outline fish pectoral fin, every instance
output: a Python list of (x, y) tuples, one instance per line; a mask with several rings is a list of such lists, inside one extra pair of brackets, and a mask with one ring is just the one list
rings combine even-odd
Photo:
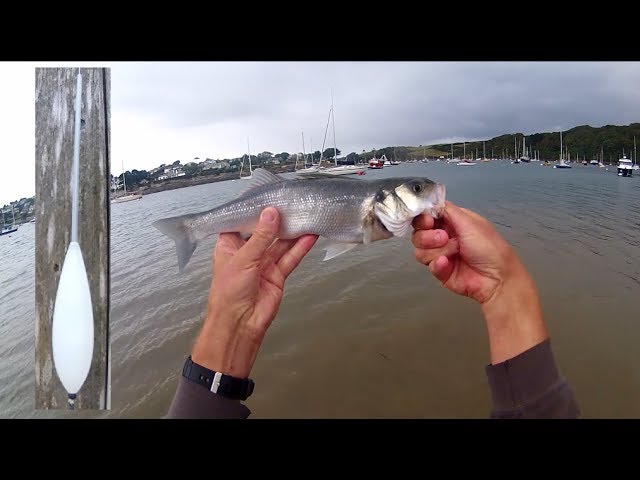
[(323, 261), (329, 260), (349, 251), (360, 244), (354, 243), (346, 243), (336, 242), (332, 243), (326, 247), (326, 253)]

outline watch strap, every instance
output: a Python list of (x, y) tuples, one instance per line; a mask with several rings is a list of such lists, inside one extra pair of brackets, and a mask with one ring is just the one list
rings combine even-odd
[(196, 363), (192, 359), (190, 355), (186, 360), (183, 369), (182, 376), (208, 389), (213, 393), (229, 398), (239, 400), (245, 400), (253, 393), (254, 385), (254, 381), (248, 378), (242, 379), (211, 370)]

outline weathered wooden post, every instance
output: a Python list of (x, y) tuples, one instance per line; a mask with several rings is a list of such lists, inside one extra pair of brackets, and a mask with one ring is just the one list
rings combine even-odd
[[(36, 385), (35, 406), (39, 409), (67, 408), (67, 393), (56, 374), (52, 352), (52, 321), (59, 278), (71, 236), (71, 217), (72, 201), (71, 178), (74, 143), (75, 106), (77, 68), (37, 68), (35, 87), (36, 128), (35, 133), (36, 177), (36, 310), (35, 353)], [(110, 69), (104, 68), (80, 69), (83, 77), (82, 94), (79, 181), (79, 217), (78, 238), (87, 273), (93, 310), (94, 328), (93, 356), (89, 373), (75, 400), (75, 409), (103, 409), (109, 406), (109, 277), (110, 218), (109, 214), (110, 130)]]

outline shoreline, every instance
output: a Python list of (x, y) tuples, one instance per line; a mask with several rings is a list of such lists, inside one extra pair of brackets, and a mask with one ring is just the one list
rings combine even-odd
[[(145, 196), (164, 191), (177, 189), (206, 184), (239, 179), (238, 171), (231, 173), (224, 173), (215, 175), (199, 176), (195, 177), (171, 179), (158, 182), (154, 182), (151, 186), (139, 188), (135, 191), (144, 197)], [(286, 173), (294, 171), (295, 165), (285, 165), (284, 167), (278, 168), (266, 168), (270, 172), (276, 174)], [(118, 197), (111, 195), (111, 200)]]

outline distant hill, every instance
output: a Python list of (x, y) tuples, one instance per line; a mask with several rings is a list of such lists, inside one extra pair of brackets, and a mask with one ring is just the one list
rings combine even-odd
[[(623, 150), (630, 159), (633, 151), (633, 135), (640, 149), (640, 123), (633, 123), (627, 126), (608, 125), (597, 128), (586, 125), (578, 126), (563, 132), (563, 147), (568, 149), (572, 159), (577, 154), (582, 158), (589, 160), (599, 155), (602, 147), (605, 161), (611, 160), (615, 161), (622, 156)], [(393, 159), (394, 151), (397, 158), (402, 160), (414, 158), (421, 159), (425, 156), (432, 158), (442, 156), (447, 157), (451, 155), (451, 144), (437, 144), (415, 147), (408, 146), (394, 147), (387, 147), (358, 155), (365, 161), (373, 157), (374, 153), (379, 157), (385, 154), (389, 159)], [(555, 160), (559, 158), (560, 152), (560, 132), (547, 132), (526, 135), (526, 146), (539, 151), (541, 160)], [(514, 138), (517, 139), (519, 149), (518, 156), (522, 154), (522, 145), (523, 133), (511, 133), (485, 140), (486, 155), (490, 158), (492, 149), (494, 157), (499, 158), (505, 152), (509, 155), (513, 155), (514, 147)], [(478, 148), (478, 156), (482, 156), (483, 140), (466, 143), (467, 158), (475, 157), (475, 149)], [(454, 143), (454, 157), (463, 157), (463, 143)]]

